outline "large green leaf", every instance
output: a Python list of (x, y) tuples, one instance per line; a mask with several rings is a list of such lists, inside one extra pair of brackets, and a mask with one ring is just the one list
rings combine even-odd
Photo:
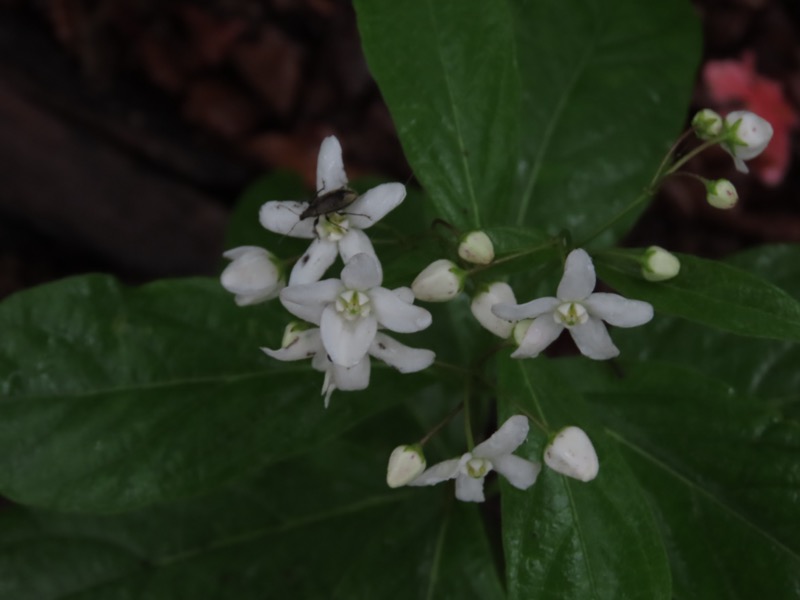
[[(635, 200), (648, 183), (683, 123), (700, 54), (699, 28), (690, 3), (684, 0), (614, 0), (511, 0), (517, 42), (516, 51), (522, 88), (522, 111), (518, 122), (521, 130), (522, 150), (517, 191), (509, 208), (511, 223), (549, 227), (552, 234), (565, 227), (572, 230), (576, 241), (594, 232)], [(618, 232), (639, 213), (643, 204), (616, 227)]]
[[(775, 400), (798, 401), (800, 386), (800, 343), (739, 338), (715, 329), (699, 327), (693, 323), (657, 315), (656, 322), (645, 330), (640, 329), (618, 330), (614, 335), (624, 357), (638, 357), (643, 360), (659, 359), (677, 362), (700, 369), (729, 383), (742, 393)], [(800, 245), (775, 245), (753, 249), (732, 258), (730, 263), (780, 287), (796, 298), (800, 298)]]
[(778, 287), (748, 272), (726, 264), (679, 253), (681, 265), (680, 275), (663, 282), (647, 282), (641, 276), (638, 258), (643, 254), (643, 250), (615, 250), (597, 255), (595, 263), (599, 277), (625, 296), (650, 302), (657, 312), (677, 316), (739, 334), (758, 337), (800, 341), (800, 303)]
[(89, 276), (61, 281), (12, 296), (0, 305), (0, 387), (0, 492), (22, 503), (79, 511), (115, 511), (205, 491), (335, 436), (366, 417), (408, 397), (438, 397), (437, 387), (425, 373), (402, 376), (375, 363), (370, 389), (362, 392), (336, 394), (326, 412), (319, 395), (323, 376), (311, 370), (309, 363), (283, 363), (267, 358), (258, 347), (279, 347), (283, 325), (291, 319), (277, 302), (241, 309), (216, 280), (168, 280), (134, 289), (123, 288), (109, 277)]
[(570, 359), (556, 361), (560, 371), (571, 374), (580, 369), (582, 376), (573, 380), (581, 385), (610, 435), (619, 443), (658, 509), (673, 568), (675, 597), (701, 600), (764, 597), (785, 599), (796, 598), (800, 585), (800, 524), (797, 518), (797, 500), (800, 494), (800, 423), (775, 406), (736, 395), (730, 387), (686, 368), (660, 363), (624, 363), (615, 370), (607, 364)]
[(363, 47), (372, 73), (392, 114), (408, 160), (442, 218), (462, 229), (503, 223), (510, 202), (518, 151), (519, 83), (515, 63), (511, 19), (506, 2), (497, 2), (489, 6), (481, 0), (413, 0), (400, 2), (368, 0), (355, 0)]
[(613, 598), (670, 599), (672, 595), (666, 553), (647, 500), (615, 445), (600, 428), (593, 427), (579, 395), (552, 374), (550, 362), (543, 358), (530, 361), (518, 361), (503, 357), (500, 364), (499, 395), (502, 417), (522, 413), (532, 416), (531, 435), (518, 454), (539, 462), (548, 436), (533, 424), (533, 418), (553, 432), (567, 425), (578, 425), (589, 433), (600, 458), (600, 473), (593, 482), (583, 483), (557, 474), (545, 466), (534, 487), (523, 493), (507, 485), (503, 487), (503, 535), (507, 566), (509, 597), (558, 599)]
[[(390, 490), (384, 485), (386, 452), (376, 445), (353, 439), (335, 442), (304, 458), (273, 466), (254, 479), (208, 497), (161, 508), (152, 508), (118, 516), (71, 516), (12, 508), (0, 515), (0, 597), (4, 600), (134, 600), (144, 598), (152, 600), (242, 598), (342, 599), (407, 598), (498, 600), (504, 596), (475, 507), (440, 501), (442, 490)], [(385, 435), (390, 429), (409, 429), (406, 421), (396, 417), (380, 426)]]

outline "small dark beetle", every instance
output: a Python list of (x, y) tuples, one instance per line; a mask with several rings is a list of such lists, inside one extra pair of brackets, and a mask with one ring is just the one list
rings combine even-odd
[(354, 202), (359, 197), (358, 193), (348, 187), (344, 187), (337, 190), (330, 191), (318, 196), (310, 201), (308, 207), (299, 215), (299, 221), (311, 217), (318, 217), (342, 210)]

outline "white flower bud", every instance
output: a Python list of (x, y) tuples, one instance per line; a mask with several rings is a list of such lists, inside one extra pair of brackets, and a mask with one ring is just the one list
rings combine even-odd
[(723, 121), (721, 116), (713, 110), (708, 109), (704, 109), (695, 114), (691, 124), (696, 134), (700, 139), (707, 140), (719, 136), (723, 129)]
[(651, 246), (645, 251), (642, 263), (642, 273), (644, 278), (649, 281), (663, 281), (674, 277), (679, 274), (680, 266), (680, 261), (676, 256), (664, 249), (658, 246)]
[(748, 173), (748, 168), (743, 161), (752, 159), (761, 154), (767, 146), (773, 135), (773, 129), (770, 123), (754, 113), (747, 111), (735, 111), (730, 113), (725, 117), (726, 139), (722, 146), (733, 157), (737, 170), (743, 173)]
[(458, 247), (458, 256), (469, 263), (484, 265), (489, 264), (493, 261), (495, 256), (492, 242), (488, 235), (482, 231), (472, 231), (465, 235), (462, 239)]
[(418, 300), (433, 302), (443, 302), (451, 300), (463, 290), (466, 272), (458, 268), (452, 261), (441, 259), (433, 262), (416, 277), (411, 286), (415, 296)]
[(544, 461), (550, 468), (564, 475), (586, 482), (590, 481), (597, 476), (599, 469), (599, 461), (591, 441), (583, 430), (574, 426), (570, 426), (559, 431), (546, 448), (544, 454)]
[(418, 443), (411, 445), (402, 445), (394, 449), (390, 456), (387, 469), (387, 483), (389, 487), (394, 488), (400, 487), (406, 485), (417, 477), (425, 470), (426, 460), (421, 447)]
[(508, 284), (501, 282), (494, 282), (476, 295), (473, 299), (471, 305), (471, 312), (481, 325), (492, 333), (504, 339), (509, 338), (514, 328), (514, 323), (499, 318), (492, 313), (491, 307), (497, 303), (516, 304), (516, 299), (512, 289)]
[(284, 285), (283, 269), (279, 260), (272, 254), (263, 248), (252, 246), (242, 246), (227, 251), (222, 255), (232, 261), (221, 274), (220, 280), (223, 287), (235, 295), (236, 304), (240, 306), (255, 304), (276, 297)]
[(514, 325), (513, 332), (513, 338), (516, 345), (520, 346), (528, 330), (533, 322), (533, 319), (525, 319), (518, 322)]
[(738, 202), (738, 194), (733, 184), (728, 179), (720, 179), (706, 182), (707, 194), (707, 202), (712, 206), (719, 209), (730, 209)]

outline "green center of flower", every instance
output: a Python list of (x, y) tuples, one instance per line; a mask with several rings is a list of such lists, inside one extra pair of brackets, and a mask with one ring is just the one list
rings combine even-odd
[(488, 460), (479, 458), (471, 458), (465, 465), (467, 473), (470, 476), (477, 479), (483, 477), (491, 470), (492, 466)]
[(316, 231), (320, 239), (335, 242), (339, 241), (345, 236), (349, 229), (349, 222), (346, 216), (336, 212), (321, 216), (316, 226)]
[(346, 290), (337, 297), (335, 304), (336, 310), (348, 320), (353, 320), (367, 316), (371, 313), (370, 300), (365, 293), (355, 290)]
[(583, 305), (577, 302), (567, 302), (558, 306), (554, 313), (554, 318), (557, 323), (560, 323), (567, 327), (570, 327), (584, 323), (588, 320), (589, 316), (587, 311)]

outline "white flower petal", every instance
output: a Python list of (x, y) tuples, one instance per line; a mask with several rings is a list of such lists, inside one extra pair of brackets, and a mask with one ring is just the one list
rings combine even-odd
[(456, 486), (455, 495), (457, 499), (466, 502), (483, 502), (485, 499), (483, 490), (484, 482), (484, 477), (478, 478), (477, 479), (462, 473), (456, 477)]
[(378, 331), (369, 350), (369, 354), (393, 367), (402, 373), (409, 373), (421, 371), (431, 365), (435, 359), (435, 353), (426, 349), (411, 348)]
[(378, 268), (378, 282), (374, 285), (380, 285), (383, 280), (383, 268), (373, 247), (366, 233), (358, 229), (350, 229), (339, 242), (339, 254), (342, 258), (342, 263), (347, 264), (357, 254), (366, 254), (373, 257)]
[(434, 465), (426, 470), (419, 476), (409, 483), (410, 486), (423, 486), (434, 485), (453, 478), (457, 476), (459, 472), (461, 459), (457, 458), (443, 461)]
[(345, 211), (352, 226), (361, 229), (369, 228), (400, 204), (406, 196), (406, 190), (404, 185), (399, 183), (385, 183), (369, 190), (350, 205)]
[(314, 218), (307, 218), (300, 221), (300, 216), (308, 206), (308, 202), (286, 201), (271, 201), (262, 205), (259, 214), (259, 221), (264, 228), (275, 233), (286, 235), (292, 237), (310, 239), (316, 236), (314, 228)]
[(318, 156), (317, 169), (317, 194), (320, 195), (343, 188), (347, 185), (348, 181), (343, 165), (342, 152), (341, 146), (338, 140), (335, 136), (328, 136), (322, 142)]
[(284, 307), (291, 313), (301, 319), (319, 325), (324, 307), (334, 301), (338, 294), (344, 289), (340, 280), (336, 279), (329, 279), (309, 284), (289, 286), (280, 291), (280, 300)]
[(597, 360), (604, 360), (619, 356), (619, 350), (614, 344), (609, 335), (605, 326), (600, 319), (591, 316), (585, 323), (569, 328), (569, 332), (582, 354), (590, 358)]
[(408, 304), (413, 304), (415, 297), (413, 291), (410, 287), (405, 286), (393, 289), (392, 292), (400, 299)]
[(593, 293), (583, 303), (590, 315), (601, 319), (612, 325), (620, 327), (633, 327), (648, 323), (653, 317), (653, 306), (646, 302), (627, 299), (617, 294), (605, 293)]
[(519, 347), (515, 352), (511, 354), (511, 358), (531, 358), (536, 356), (540, 353), (558, 337), (564, 328), (562, 324), (556, 322), (551, 313), (546, 313), (536, 318), (531, 324), (526, 333)]
[(282, 286), (280, 270), (274, 261), (274, 256), (263, 248), (252, 246), (242, 246), (226, 251), (223, 256), (233, 261), (223, 271), (220, 277), (221, 284), (226, 290), (237, 295), (237, 304), (252, 304), (276, 296)]
[(564, 273), (557, 290), (557, 296), (561, 301), (580, 300), (586, 299), (594, 289), (596, 284), (595, 270), (590, 256), (582, 249), (575, 249), (567, 256)]
[(541, 464), (532, 462), (515, 455), (510, 454), (492, 459), (492, 464), (494, 469), (508, 480), (510, 484), (519, 489), (524, 490), (528, 488), (534, 484), (541, 470)]
[(546, 313), (552, 313), (561, 302), (559, 299), (552, 297), (544, 297), (522, 304), (518, 305), (507, 303), (499, 303), (492, 306), (492, 313), (499, 318), (508, 321), (517, 321), (531, 318), (535, 318)]
[(495, 335), (504, 339), (510, 337), (514, 327), (513, 323), (508, 320), (499, 318), (493, 314), (492, 309), (495, 305), (501, 304), (512, 306), (516, 301), (513, 291), (507, 283), (501, 282), (494, 282), (489, 286), (488, 290), (482, 291), (473, 298), (470, 308), (473, 315), (483, 327)]
[(320, 331), (317, 327), (298, 333), (295, 338), (288, 346), (274, 350), (267, 348), (261, 348), (267, 355), (275, 359), (283, 361), (292, 361), (305, 359), (314, 357), (319, 352), (323, 350), (320, 335)]
[(510, 454), (524, 442), (529, 432), (529, 427), (528, 418), (523, 415), (514, 415), (505, 421), (501, 427), (485, 441), (477, 445), (472, 452), (473, 457), (480, 458), (486, 458), (493, 462), (496, 457)]
[(749, 169), (744, 160), (738, 157), (734, 156), (733, 159), (734, 164), (737, 171), (744, 174), (749, 174)]
[(400, 296), (385, 288), (377, 287), (368, 292), (371, 300), (374, 313), (379, 323), (387, 329), (401, 333), (410, 333), (420, 331), (428, 327), (432, 321), (431, 314), (423, 308), (406, 303)]
[(290, 286), (313, 283), (319, 281), (335, 260), (337, 255), (337, 247), (336, 243), (325, 240), (319, 239), (314, 239), (307, 250), (295, 264), (290, 275), (289, 282)]
[(323, 310), (320, 324), (322, 343), (331, 361), (346, 368), (354, 366), (365, 357), (375, 337), (377, 330), (377, 320), (371, 316), (363, 317), (350, 321), (344, 318), (331, 304)]
[(362, 291), (367, 291), (381, 284), (382, 276), (379, 262), (375, 256), (365, 253), (359, 253), (349, 259), (342, 271), (341, 275), (342, 281), (346, 288)]
[(354, 366), (350, 367), (345, 367), (333, 363), (333, 379), (337, 389), (344, 391), (352, 391), (364, 389), (368, 387), (370, 379), (370, 356), (366, 356)]

